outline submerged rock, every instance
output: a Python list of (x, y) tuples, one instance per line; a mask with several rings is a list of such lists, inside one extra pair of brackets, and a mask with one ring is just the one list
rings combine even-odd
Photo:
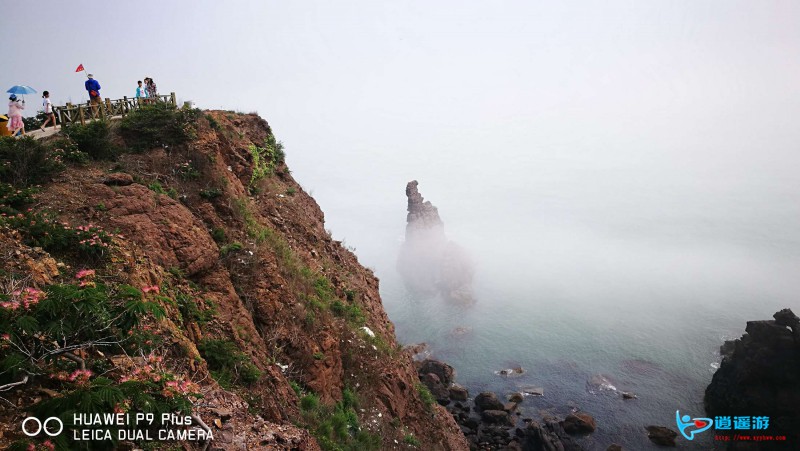
[(538, 387), (533, 385), (517, 385), (522, 394), (526, 396), (544, 396), (544, 390), (542, 387)]
[(648, 434), (648, 438), (654, 443), (661, 446), (665, 446), (676, 447), (675, 440), (678, 434), (674, 431), (666, 427), (660, 426), (651, 426), (646, 427)]
[(594, 432), (596, 428), (596, 423), (594, 419), (591, 415), (580, 412), (579, 413), (567, 415), (567, 416), (562, 423), (562, 426), (567, 433), (572, 434), (586, 434)]

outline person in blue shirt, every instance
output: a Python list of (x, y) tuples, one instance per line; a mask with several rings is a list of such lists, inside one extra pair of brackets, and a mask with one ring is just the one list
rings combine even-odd
[(90, 101), (92, 105), (93, 112), (96, 117), (97, 114), (97, 105), (102, 105), (102, 100), (100, 96), (100, 90), (101, 88), (99, 82), (95, 80), (92, 74), (88, 74), (88, 79), (85, 83), (85, 87), (88, 92), (90, 97)]
[(144, 86), (142, 81), (137, 81), (138, 85), (136, 89), (136, 93), (135, 97), (138, 98), (146, 98), (147, 96), (147, 92)]

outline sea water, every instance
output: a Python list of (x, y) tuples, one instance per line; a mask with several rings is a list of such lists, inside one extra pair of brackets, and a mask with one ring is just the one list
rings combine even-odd
[[(639, 150), (605, 149), (599, 144), (568, 146), (501, 146), (486, 140), (476, 144), (474, 133), (466, 133), (471, 141), (452, 136), (447, 145), (436, 142), (424, 151), (408, 147), (364, 153), (342, 151), (330, 156), (298, 156), (289, 163), (326, 212), (327, 224), (380, 279), (383, 302), (403, 344), (426, 342), (432, 355), (455, 366), (458, 382), (468, 387), (473, 395), (486, 389), (504, 396), (525, 386), (542, 387), (543, 397), (525, 396), (521, 417), (562, 416), (577, 409), (593, 415), (599, 429), (579, 441), (589, 450), (604, 450), (613, 442), (635, 450), (658, 449), (647, 439), (646, 425), (661, 425), (676, 430), (675, 411), (703, 418), (703, 393), (720, 361), (718, 350), (724, 340), (740, 337), (748, 320), (768, 319), (781, 308), (800, 309), (800, 183), (785, 162), (796, 158), (768, 147), (740, 149), (735, 160), (719, 150), (643, 147)], [(474, 261), (477, 304), (467, 309), (435, 299), (414, 298), (405, 288), (396, 270), (397, 253), (405, 235), (405, 182), (417, 178), (421, 194), (439, 208), (449, 238), (466, 248)], [(682, 449), (710, 449), (714, 437), (706, 432), (690, 442), (678, 436)], [(526, 371), (518, 377), (504, 377), (497, 371), (518, 366)], [(622, 400), (622, 391), (634, 393), (637, 399)]]

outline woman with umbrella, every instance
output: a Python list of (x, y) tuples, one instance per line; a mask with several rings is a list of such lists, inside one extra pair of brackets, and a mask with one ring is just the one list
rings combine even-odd
[(11, 132), (12, 136), (17, 136), (18, 133), (25, 136), (24, 124), (22, 120), (22, 111), (25, 107), (24, 100), (19, 100), (15, 94), (11, 94), (9, 98), (9, 106), (8, 115), (9, 119), (7, 127)]
[(26, 94), (36, 93), (36, 90), (28, 86), (22, 85), (15, 85), (6, 91), (12, 95), (9, 98), (9, 107), (8, 118), (9, 116), (8, 128), (11, 132), (12, 136), (16, 136), (18, 132), (25, 136), (24, 124), (22, 120), (22, 111), (25, 107), (25, 103), (24, 99), (20, 101), (17, 97), (17, 94), (23, 95)]

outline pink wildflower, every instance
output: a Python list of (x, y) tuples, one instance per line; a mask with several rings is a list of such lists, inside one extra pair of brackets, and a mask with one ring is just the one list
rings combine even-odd
[(90, 269), (85, 269), (80, 271), (76, 274), (75, 278), (80, 280), (81, 279), (95, 276), (95, 271)]
[(159, 294), (160, 292), (160, 287), (156, 285), (152, 285), (154, 286), (146, 286), (142, 288), (143, 292), (146, 293), (153, 292)]

